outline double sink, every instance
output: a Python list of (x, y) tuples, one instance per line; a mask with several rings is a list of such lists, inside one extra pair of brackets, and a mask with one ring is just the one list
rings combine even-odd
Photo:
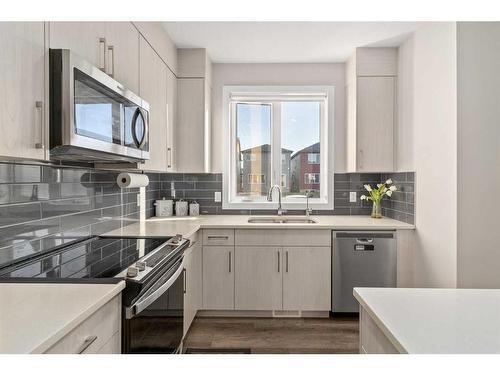
[(296, 217), (274, 216), (268, 217), (251, 217), (248, 219), (248, 223), (273, 224), (271, 223), (280, 224), (314, 224), (318, 222), (312, 218), (306, 217)]

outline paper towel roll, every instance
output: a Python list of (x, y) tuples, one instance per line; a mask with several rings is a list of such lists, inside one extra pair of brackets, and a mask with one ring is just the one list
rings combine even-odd
[(145, 174), (135, 174), (123, 172), (118, 175), (117, 179), (117, 183), (120, 188), (131, 188), (144, 187), (149, 184), (149, 177)]

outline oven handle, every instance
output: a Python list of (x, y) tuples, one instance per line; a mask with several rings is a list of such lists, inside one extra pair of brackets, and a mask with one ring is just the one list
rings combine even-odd
[(125, 319), (130, 319), (139, 314), (156, 300), (171, 287), (180, 275), (182, 274), (184, 266), (184, 262), (182, 259), (178, 264), (178, 268), (172, 276), (164, 283), (155, 290), (155, 291), (144, 298), (141, 298), (135, 303), (129, 307), (126, 308), (125, 315)]

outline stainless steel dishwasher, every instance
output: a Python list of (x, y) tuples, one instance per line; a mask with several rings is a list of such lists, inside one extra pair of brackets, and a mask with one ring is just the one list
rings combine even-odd
[(396, 287), (397, 255), (396, 231), (332, 231), (332, 312), (337, 313), (350, 313), (359, 311), (358, 303), (353, 296), (353, 287)]

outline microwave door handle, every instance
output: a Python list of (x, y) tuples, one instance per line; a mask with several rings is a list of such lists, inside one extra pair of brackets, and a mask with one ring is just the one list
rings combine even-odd
[(135, 303), (131, 306), (126, 309), (126, 319), (130, 319), (139, 314), (156, 300), (170, 288), (177, 279), (183, 272), (183, 261), (178, 262), (178, 268), (172, 276), (164, 283), (158, 287), (155, 291), (148, 295), (141, 298)]
[[(148, 127), (145, 118), (140, 109), (141, 108), (137, 108), (132, 118), (132, 125), (131, 127), (132, 137), (137, 148), (141, 150), (144, 145), (148, 135), (147, 133)], [(144, 132), (142, 140), (138, 140), (136, 130), (137, 126), (137, 122), (139, 117), (141, 117), (143, 121), (144, 125)]]
[(144, 115), (141, 110), (142, 118), (143, 116), (144, 128), (144, 136), (140, 146), (140, 149), (142, 149), (147, 141), (149, 137), (149, 125), (148, 116)]

